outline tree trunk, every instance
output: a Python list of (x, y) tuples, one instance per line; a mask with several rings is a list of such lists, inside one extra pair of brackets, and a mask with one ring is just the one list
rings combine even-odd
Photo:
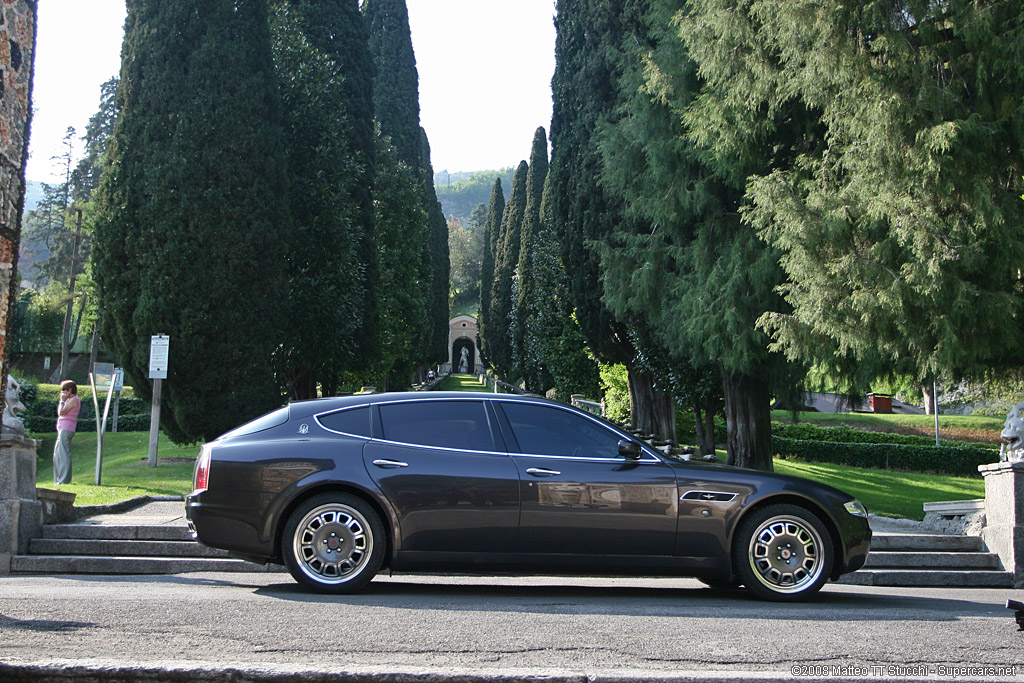
[(630, 368), (627, 373), (631, 407), (631, 419), (634, 427), (647, 434), (652, 434), (669, 441), (676, 442), (675, 404), (671, 396), (654, 386), (653, 379), (650, 375)]
[(728, 464), (766, 471), (773, 471), (771, 443), (770, 393), (766, 383), (747, 374), (722, 372), (728, 433)]
[(927, 382), (921, 385), (922, 393), (923, 393), (925, 413), (927, 415), (935, 415), (935, 403), (936, 397), (934, 392), (932, 383)]
[(692, 406), (695, 416), (695, 423), (698, 448), (701, 455), (713, 455), (715, 451), (714, 415), (720, 406), (716, 406), (713, 401), (695, 402)]

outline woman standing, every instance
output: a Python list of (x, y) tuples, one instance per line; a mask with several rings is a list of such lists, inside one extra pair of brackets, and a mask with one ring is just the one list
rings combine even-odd
[(71, 380), (66, 380), (60, 384), (61, 392), (58, 407), (57, 431), (58, 435), (54, 450), (53, 463), (54, 480), (55, 484), (65, 484), (71, 482), (72, 459), (70, 449), (71, 441), (76, 429), (77, 419), (82, 404), (77, 394), (77, 384)]

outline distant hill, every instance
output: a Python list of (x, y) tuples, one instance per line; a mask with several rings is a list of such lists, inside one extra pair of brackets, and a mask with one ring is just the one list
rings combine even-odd
[(464, 226), (468, 226), (468, 218), (475, 207), (480, 204), (488, 205), (495, 178), (500, 177), (503, 191), (506, 201), (510, 192), (514, 168), (509, 167), (499, 170), (485, 170), (481, 171), (449, 173), (445, 171), (435, 172), (434, 179), (436, 193), (446, 218), (454, 217)]
[(25, 209), (26, 212), (34, 209), (43, 196), (42, 183), (34, 181), (27, 181), (26, 184)]

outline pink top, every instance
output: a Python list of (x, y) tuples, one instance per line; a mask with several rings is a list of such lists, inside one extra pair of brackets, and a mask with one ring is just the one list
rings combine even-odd
[(60, 406), (58, 403), (58, 417), (56, 427), (58, 431), (75, 431), (78, 415), (81, 408), (81, 402), (77, 395), (72, 395), (65, 405), (65, 408), (69, 408), (66, 414), (60, 416)]

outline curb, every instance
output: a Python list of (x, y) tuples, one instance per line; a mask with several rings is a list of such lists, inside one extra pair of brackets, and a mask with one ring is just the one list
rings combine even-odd
[[(173, 663), (145, 665), (122, 665), (109, 661), (14, 664), (0, 662), (0, 678), (11, 683), (30, 681), (70, 681), (92, 683), (143, 683), (165, 681), (172, 683), (230, 681), (234, 683), (389, 683), (791, 683), (873, 683), (890, 682), (897, 678), (902, 683), (935, 683), (934, 674), (900, 676), (886, 675), (886, 665), (876, 667), (881, 675), (869, 673), (868, 667), (820, 666), (821, 672), (806, 677), (787, 672), (709, 670), (676, 672), (650, 671), (579, 673), (539, 670), (517, 671), (453, 671), (445, 673), (423, 669), (400, 671), (332, 669), (324, 670), (287, 666), (234, 666)], [(939, 672), (939, 676), (954, 676), (959, 683), (979, 683), (1014, 679), (1015, 673), (1002, 673), (995, 670), (1016, 667), (964, 667), (964, 676)], [(828, 673), (834, 668), (837, 675)]]

